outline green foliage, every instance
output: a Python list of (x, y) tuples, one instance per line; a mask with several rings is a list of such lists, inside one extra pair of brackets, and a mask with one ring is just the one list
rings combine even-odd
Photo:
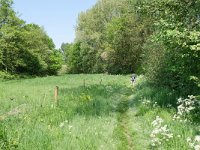
[(17, 17), (11, 6), (13, 1), (0, 0), (0, 19), (1, 17), (0, 24), (1, 28), (0, 29), (0, 70), (13, 74), (22, 74), (37, 75), (52, 74), (56, 74), (58, 69), (60, 68), (61, 58), (60, 60), (61, 56), (56, 53), (55, 48), (53, 41), (48, 36), (42, 28), (37, 25), (33, 24), (25, 24), (25, 22)]
[[(71, 65), (69, 62), (73, 62), (71, 60), (68, 62), (68, 68), (73, 68), (78, 65), (79, 69), (75, 69), (77, 73), (97, 73), (106, 72), (115, 74), (135, 72), (139, 67), (137, 67), (140, 61), (141, 47), (144, 41), (144, 36), (142, 33), (143, 26), (136, 20), (134, 8), (135, 0), (122, 0), (118, 1), (112, 0), (103, 0), (97, 2), (95, 6), (85, 12), (83, 12), (79, 15), (78, 22), (76, 30), (76, 37), (75, 44), (79, 42), (80, 46), (78, 57), (80, 58), (73, 58), (80, 61), (74, 61)], [(70, 58), (70, 53), (66, 56)]]
[[(178, 106), (178, 110), (182, 110), (183, 111), (188, 112), (188, 106), (194, 106), (194, 108), (190, 109), (190, 113), (189, 115), (195, 119), (195, 122), (186, 121), (185, 123), (183, 117), (181, 121), (175, 120), (174, 117), (176, 113), (176, 107), (177, 109), (176, 102), (180, 95), (177, 93), (172, 92), (172, 90), (155, 86), (155, 84), (150, 83), (143, 77), (139, 77), (134, 85), (133, 90), (134, 92), (130, 99), (130, 103), (132, 108), (129, 109), (128, 113), (132, 117), (130, 121), (134, 132), (134, 137), (135, 141), (134, 142), (136, 146), (135, 148), (140, 149), (171, 149), (172, 147), (176, 150), (183, 149), (189, 149), (189, 143), (187, 143), (187, 139), (194, 136), (199, 135), (199, 104), (195, 103), (191, 103), (191, 101), (188, 101), (181, 106), (182, 107)], [(155, 143), (160, 140), (161, 140), (163, 135), (167, 135), (164, 132), (161, 137), (154, 135), (160, 133), (162, 129), (157, 129), (152, 126), (153, 121), (155, 125), (155, 120), (158, 116), (161, 117), (166, 124), (169, 130), (163, 130), (172, 133), (173, 137), (169, 140), (163, 141), (161, 145), (153, 145), (157, 147), (152, 147), (152, 142)], [(153, 140), (154, 138), (158, 138), (157, 140)], [(178, 101), (182, 101), (182, 99)]]
[(62, 43), (60, 50), (63, 55), (63, 59), (65, 63), (66, 64), (68, 60), (68, 56), (70, 52), (70, 50), (73, 45), (72, 43)]
[(200, 2), (195, 0), (189, 1), (175, 0), (177, 1), (165, 0), (149, 0), (151, 1), (144, 0), (140, 1), (132, 0), (122, 0), (118, 1), (110, 0), (100, 0), (93, 7), (85, 12), (82, 12), (79, 16), (76, 31), (76, 39), (74, 44), (66, 45), (67, 52), (65, 56), (69, 70), (73, 73), (88, 73), (103, 72), (116, 74), (133, 72), (146, 74), (149, 81), (160, 87), (166, 87), (181, 93), (185, 96), (190, 94), (199, 95), (200, 88), (199, 84), (200, 74), (200, 66), (199, 39), (200, 35), (199, 18), (200, 9), (199, 11)]
[[(171, 90), (171, 89), (164, 87), (159, 87), (154, 84), (153, 84), (146, 79), (145, 77), (139, 76), (137, 80), (136, 79), (136, 84), (134, 84), (134, 100), (133, 104), (139, 104), (143, 101), (150, 101), (150, 105), (149, 103), (150, 108), (152, 108), (154, 104), (159, 106), (165, 108), (169, 105), (176, 107), (176, 102), (180, 95), (174, 91)], [(156, 101), (156, 104), (155, 103)]]
[(47, 73), (50, 75), (54, 74), (53, 75), (57, 74), (57, 72), (60, 68), (61, 70), (62, 62), (62, 57), (61, 53), (57, 50), (53, 50), (49, 55), (49, 56), (46, 57), (46, 61), (48, 66), (47, 69)]
[(4, 72), (0, 71), (0, 78), (5, 79), (9, 79), (7, 80), (12, 79), (16, 79), (17, 78), (16, 75), (12, 75), (6, 72)]
[(197, 83), (192, 79), (198, 80), (200, 76), (200, 63), (199, 42), (200, 32), (199, 23), (199, 19), (198, 15), (200, 12), (199, 8), (200, 2), (193, 0), (189, 2), (179, 0), (175, 1), (161, 0), (159, 1), (153, 0), (151, 1), (144, 1), (140, 3), (138, 7), (138, 11), (142, 16), (150, 17), (154, 26), (154, 31), (148, 43), (145, 44), (144, 61), (144, 71), (147, 72), (147, 75), (154, 83), (162, 85), (167, 86), (175, 90), (184, 91), (184, 95), (193, 94), (198, 94), (200, 90)]
[(136, 24), (136, 20), (135, 20), (133, 15), (128, 15), (130, 16), (123, 16), (123, 18), (118, 18), (114, 19), (109, 23), (108, 24), (106, 30), (107, 42), (108, 48), (106, 48), (108, 57), (107, 55), (107, 66), (108, 72), (117, 74), (120, 73), (128, 73), (135, 72), (138, 68), (140, 60), (141, 50), (142, 41), (142, 37), (140, 37), (139, 27)]
[(67, 53), (68, 53), (68, 54), (67, 58), (68, 56), (67, 63), (69, 68), (69, 72), (72, 73), (81, 73), (82, 71), (81, 62), (80, 47), (80, 43), (74, 43), (76, 44), (72, 45)]

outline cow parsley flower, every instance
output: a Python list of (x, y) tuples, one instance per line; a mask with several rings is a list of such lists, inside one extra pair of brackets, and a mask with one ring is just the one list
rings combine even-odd
[(193, 139), (189, 137), (188, 139), (187, 137), (187, 141), (189, 145), (189, 147), (195, 150), (200, 150), (200, 135), (198, 135), (193, 138)]
[(172, 137), (173, 139), (173, 135), (169, 130), (167, 126), (168, 125), (163, 125), (163, 121), (164, 123), (163, 119), (158, 116), (156, 116), (156, 119), (151, 123), (154, 128), (150, 135), (151, 139), (152, 137), (151, 144), (154, 147), (160, 145), (165, 142), (169, 141)]
[(64, 127), (64, 122), (60, 123), (59, 127), (61, 128)]
[(196, 107), (200, 107), (198, 101), (195, 96), (191, 95), (189, 95), (188, 98), (185, 99), (179, 98), (177, 102), (178, 106), (177, 109), (177, 113), (173, 116), (173, 120), (179, 120), (181, 122), (186, 122), (188, 121), (187, 116), (194, 110), (198, 108)]

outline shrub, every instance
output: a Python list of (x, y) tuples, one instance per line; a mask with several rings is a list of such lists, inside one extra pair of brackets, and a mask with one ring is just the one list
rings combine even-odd
[(10, 80), (11, 79), (15, 79), (17, 76), (16, 75), (12, 75), (12, 74), (0, 71), (0, 78)]
[(177, 103), (178, 105), (177, 110), (177, 114), (174, 115), (174, 120), (176, 119), (182, 122), (183, 121), (199, 121), (200, 111), (200, 103), (195, 96), (191, 95), (189, 96), (187, 97), (189, 98), (183, 99), (184, 98), (179, 98)]

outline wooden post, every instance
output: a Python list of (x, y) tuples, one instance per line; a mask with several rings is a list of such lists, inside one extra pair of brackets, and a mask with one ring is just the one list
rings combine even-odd
[(54, 92), (54, 98), (57, 105), (59, 104), (58, 97), (58, 92), (59, 88), (60, 87), (56, 86)]
[(102, 78), (100, 81), (100, 86), (102, 83)]

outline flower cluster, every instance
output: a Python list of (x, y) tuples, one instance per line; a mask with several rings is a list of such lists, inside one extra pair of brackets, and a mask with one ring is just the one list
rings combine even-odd
[(157, 108), (155, 107), (159, 107), (158, 103), (157, 102), (153, 102), (147, 99), (142, 99), (144, 100), (140, 100), (143, 106), (152, 107)]
[(59, 126), (61, 128), (63, 128), (66, 123), (68, 123), (68, 120), (64, 120), (66, 121), (61, 122)]
[(150, 100), (144, 99), (143, 101), (142, 99), (142, 104), (146, 106), (150, 106), (151, 102)]
[(172, 104), (167, 104), (167, 108), (172, 108)]
[(159, 106), (157, 102), (154, 102), (153, 105), (154, 108)]
[(198, 101), (197, 100), (195, 96), (191, 95), (190, 96), (189, 95), (187, 99), (185, 99), (179, 98), (177, 103), (178, 105), (177, 110), (178, 108), (177, 112), (178, 113), (174, 115), (173, 120), (177, 120), (184, 121), (181, 119), (186, 119), (184, 120), (186, 123), (187, 119), (187, 115), (191, 113), (192, 110), (196, 109)]
[(188, 138), (187, 137), (187, 141), (190, 147), (191, 148), (195, 150), (200, 150), (200, 135), (197, 135), (197, 137), (196, 135), (194, 139)]
[(80, 99), (82, 103), (86, 103), (92, 101), (92, 100), (91, 96), (85, 93), (81, 93), (80, 98)]
[(157, 116), (155, 120), (152, 123), (152, 125), (154, 128), (150, 136), (152, 138), (151, 142), (153, 142), (150, 144), (154, 147), (160, 145), (165, 142), (168, 141), (172, 138), (173, 138), (173, 134), (171, 133), (167, 127), (167, 125), (162, 125), (163, 121), (164, 123), (163, 119), (158, 116)]

